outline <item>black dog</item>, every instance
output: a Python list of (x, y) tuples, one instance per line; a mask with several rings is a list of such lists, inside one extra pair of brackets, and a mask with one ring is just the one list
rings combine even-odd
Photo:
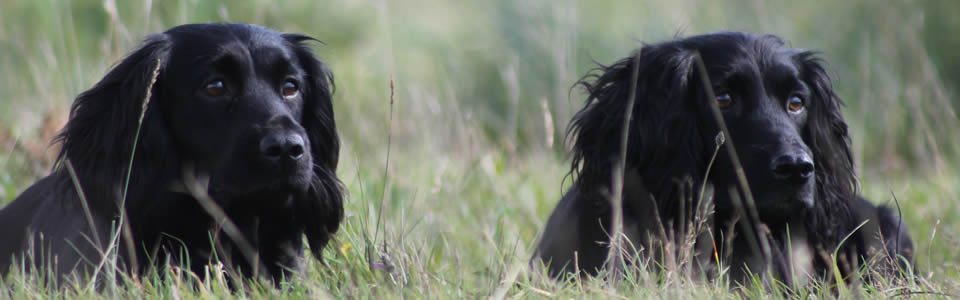
[(207, 264), (221, 260), (227, 269), (247, 277), (264, 275), (277, 280), (302, 268), (304, 234), (316, 259), (338, 228), (343, 215), (341, 182), (335, 177), (339, 147), (331, 100), (333, 79), (326, 65), (314, 57), (306, 42), (314, 39), (303, 35), (279, 33), (266, 28), (243, 24), (193, 24), (174, 27), (165, 33), (149, 36), (141, 47), (126, 58), (91, 89), (81, 94), (72, 105), (71, 116), (58, 140), (62, 145), (58, 167), (48, 176), (41, 179), (0, 212), (0, 272), (7, 273), (13, 258), (31, 268), (53, 269), (60, 274), (94, 274), (108, 249), (118, 249), (119, 262), (129, 272), (143, 272), (163, 263), (186, 264), (199, 275)]
[[(635, 99), (628, 130), (622, 191), (623, 231), (632, 243), (626, 249), (648, 249), (647, 255), (658, 256), (665, 240), (682, 243), (682, 236), (695, 220), (694, 211), (710, 210), (708, 205), (697, 205), (704, 181), (714, 187), (712, 221), (706, 226), (712, 234), (697, 243), (698, 256), (713, 258), (713, 250), (719, 251), (735, 280), (742, 281), (750, 272), (762, 273), (769, 269), (782, 280), (792, 280), (791, 274), (804, 273), (812, 277), (827, 274), (833, 264), (830, 258), (839, 246), (838, 261), (845, 273), (875, 253), (886, 254), (886, 266), (898, 266), (899, 256), (912, 262), (912, 242), (897, 214), (884, 207), (877, 207), (858, 197), (847, 126), (841, 113), (842, 102), (833, 92), (830, 80), (815, 53), (786, 47), (779, 37), (735, 32), (720, 32), (645, 46), (636, 54), (588, 75), (580, 82), (589, 94), (585, 107), (575, 115), (567, 134), (575, 139), (572, 166), (575, 182), (551, 216), (534, 257), (548, 265), (551, 276), (578, 271), (593, 275), (606, 263), (612, 226), (612, 184), (620, 157), (628, 99)], [(748, 202), (727, 148), (718, 146), (720, 128), (708, 101), (717, 102), (742, 167), (753, 202)], [(701, 54), (716, 97), (709, 100), (694, 57)], [(797, 246), (808, 250), (806, 258), (796, 255)]]

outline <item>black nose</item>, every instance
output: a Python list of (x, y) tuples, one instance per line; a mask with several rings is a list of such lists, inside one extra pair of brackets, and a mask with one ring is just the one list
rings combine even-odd
[(277, 161), (286, 159), (295, 161), (301, 158), (304, 153), (304, 140), (299, 134), (269, 134), (260, 141), (260, 152), (263, 157), (269, 160)]
[(805, 154), (793, 155), (795, 154), (787, 154), (776, 157), (771, 164), (771, 168), (776, 179), (796, 183), (804, 183), (810, 179), (814, 173), (814, 165), (809, 155)]

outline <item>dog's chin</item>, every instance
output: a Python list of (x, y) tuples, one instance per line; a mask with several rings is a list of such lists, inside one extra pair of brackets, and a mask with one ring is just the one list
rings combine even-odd
[(252, 184), (250, 193), (255, 193), (259, 191), (268, 192), (306, 192), (310, 186), (312, 176), (307, 172), (297, 172), (290, 174), (285, 174), (272, 178), (265, 178), (261, 182), (261, 184), (253, 185)]
[(237, 195), (280, 194), (301, 193), (306, 192), (309, 188), (313, 179), (312, 173), (306, 170), (297, 170), (299, 171), (277, 174), (264, 174), (255, 178), (246, 178), (234, 180), (227, 180), (223, 182), (217, 182), (215, 177), (211, 185), (211, 193), (223, 196)]
[(802, 215), (804, 211), (812, 208), (814, 204), (813, 193), (800, 191), (802, 192), (784, 195), (784, 194), (765, 195), (757, 198), (757, 210), (763, 219), (778, 220), (788, 220)]

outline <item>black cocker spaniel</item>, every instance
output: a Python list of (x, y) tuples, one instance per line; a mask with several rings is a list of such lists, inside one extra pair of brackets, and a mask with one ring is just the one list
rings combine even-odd
[(104, 253), (116, 248), (120, 267), (134, 274), (171, 263), (187, 265), (199, 275), (209, 263), (223, 262), (225, 268), (245, 277), (265, 276), (277, 280), (302, 270), (305, 236), (315, 258), (321, 259), (322, 250), (337, 230), (343, 215), (343, 186), (335, 175), (340, 147), (332, 105), (333, 77), (326, 65), (316, 58), (306, 43), (314, 39), (304, 35), (281, 33), (249, 24), (187, 24), (150, 37), (89, 90), (79, 95), (72, 106), (70, 119), (56, 141), (62, 144), (58, 167), (0, 211), (0, 274), (5, 274), (13, 261), (22, 262), (29, 269), (51, 269), (62, 275), (90, 275), (103, 267)]
[[(575, 182), (552, 213), (534, 256), (533, 264), (546, 264), (552, 277), (567, 273), (596, 274), (607, 262), (613, 222), (614, 179), (622, 178), (622, 232), (630, 243), (624, 249), (639, 249), (639, 257), (664, 257), (666, 240), (676, 245), (693, 242), (700, 270), (717, 270), (714, 252), (729, 269), (729, 276), (740, 283), (750, 275), (768, 272), (783, 282), (834, 275), (832, 265), (847, 274), (860, 264), (877, 263), (888, 272), (912, 262), (913, 243), (897, 213), (886, 207), (874, 205), (858, 196), (848, 129), (841, 112), (842, 105), (820, 60), (814, 52), (787, 47), (780, 37), (737, 32), (718, 32), (647, 45), (631, 56), (587, 74), (580, 83), (590, 95), (571, 123), (567, 134), (574, 140), (572, 170)], [(715, 96), (710, 99), (697, 64), (697, 55), (701, 56)], [(724, 136), (709, 102), (715, 101), (730, 136)], [(630, 101), (634, 101), (628, 127), (624, 127)], [(692, 240), (688, 234), (699, 224), (703, 224)], [(622, 175), (617, 171), (623, 160)]]

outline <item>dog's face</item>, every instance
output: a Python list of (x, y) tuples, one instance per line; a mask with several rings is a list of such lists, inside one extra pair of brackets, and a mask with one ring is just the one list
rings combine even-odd
[[(585, 105), (572, 119), (567, 136), (574, 139), (571, 172), (577, 179), (549, 219), (536, 255), (549, 263), (551, 274), (577, 269), (592, 272), (602, 266), (608, 252), (609, 230), (615, 220), (607, 201), (617, 187), (615, 179), (622, 174), (622, 202), (624, 232), (639, 249), (659, 248), (650, 237), (685, 243), (675, 238), (691, 233), (687, 224), (700, 222), (701, 204), (697, 194), (708, 181), (713, 184), (712, 229), (712, 235), (723, 234), (725, 255), (731, 259), (730, 276), (746, 278), (741, 265), (756, 273), (766, 264), (796, 266), (792, 253), (787, 263), (743, 247), (760, 236), (771, 236), (781, 241), (797, 241), (799, 245), (835, 249), (863, 219), (851, 208), (877, 216), (878, 209), (858, 196), (848, 128), (841, 111), (842, 102), (833, 90), (831, 81), (815, 52), (791, 48), (777, 36), (735, 32), (718, 32), (645, 45), (628, 57), (591, 71), (578, 82), (589, 93)], [(862, 234), (845, 244), (863, 248)], [(804, 236), (782, 236), (791, 227)], [(897, 224), (896, 217), (882, 218), (881, 224)], [(751, 225), (757, 217), (765, 226), (759, 230)], [(719, 139), (723, 123), (728, 131)], [(777, 253), (789, 253), (795, 250), (783, 248)], [(705, 68), (698, 66), (701, 57)], [(899, 229), (882, 230), (897, 233)]]
[(241, 194), (245, 195), (261, 191), (291, 190), (305, 191), (311, 182), (313, 161), (310, 138), (302, 125), (307, 101), (331, 101), (327, 99), (315, 99), (318, 88), (309, 86), (314, 82), (304, 64), (311, 63), (301, 61), (294, 43), (281, 34), (258, 27), (216, 24), (208, 25), (177, 26), (165, 33), (170, 39), (169, 60), (159, 82), (158, 98), (166, 102), (160, 104), (172, 140), (182, 161), (193, 166), (200, 177), (209, 176), (211, 193), (220, 195)]
[[(267, 233), (254, 241), (272, 250), (258, 253), (278, 279), (300, 253), (299, 240), (305, 235), (315, 257), (320, 258), (323, 248), (338, 229), (343, 215), (343, 190), (336, 176), (339, 146), (332, 101), (333, 77), (326, 65), (314, 56), (307, 42), (314, 39), (301, 34), (281, 33), (248, 24), (186, 24), (146, 38), (143, 43), (109, 71), (95, 86), (79, 95), (72, 106), (69, 121), (57, 139), (64, 145), (58, 157), (67, 170), (57, 169), (57, 182), (65, 187), (61, 195), (75, 195), (73, 177), (98, 217), (113, 218), (123, 209), (130, 214), (132, 237), (148, 250), (171, 238), (186, 248), (201, 249), (210, 246), (208, 234), (218, 229), (208, 227), (215, 215), (200, 200), (212, 198), (239, 227)], [(256, 262), (246, 261), (249, 268)]]
[[(711, 101), (721, 107), (723, 118), (730, 132), (726, 140), (733, 142), (755, 205), (764, 220), (788, 220), (811, 208), (821, 211), (843, 206), (837, 202), (823, 199), (848, 199), (855, 188), (847, 127), (840, 108), (842, 103), (833, 91), (829, 77), (813, 52), (790, 48), (775, 36), (733, 32), (720, 32), (679, 39), (643, 47), (639, 52), (612, 65), (598, 68), (602, 72), (589, 74), (580, 82), (590, 95), (585, 106), (573, 119), (569, 133), (575, 137), (572, 170), (579, 173), (578, 186), (601, 193), (609, 188), (608, 179), (619, 160), (628, 100), (635, 99), (627, 139), (626, 166), (639, 173), (642, 182), (624, 184), (640, 184), (659, 201), (680, 201), (686, 193), (679, 186), (691, 180), (698, 185), (705, 180), (713, 183), (717, 213), (730, 216), (738, 202), (747, 207), (745, 192), (740, 187), (735, 165), (725, 147), (721, 147), (712, 167), (710, 163), (717, 146), (716, 139), (720, 130), (711, 109)], [(709, 99), (696, 63), (698, 53), (703, 59), (715, 96)]]
[[(715, 92), (715, 102), (720, 107), (758, 209), (764, 218), (786, 219), (800, 210), (814, 206), (816, 176), (814, 156), (811, 150), (807, 130), (810, 111), (807, 105), (815, 104), (812, 83), (804, 81), (802, 76), (805, 71), (795, 56), (799, 51), (780, 46), (778, 42), (734, 37), (705, 43), (700, 50)], [(718, 187), (716, 197), (720, 205), (727, 205), (732, 201), (729, 188), (739, 186), (734, 166), (726, 150), (723, 146), (718, 154), (714, 171), (709, 178)], [(713, 146), (712, 135), (706, 134), (704, 144)], [(713, 121), (713, 116), (703, 115), (709, 110), (701, 110), (701, 118)], [(709, 100), (702, 96), (702, 105), (707, 105)], [(694, 89), (703, 85), (692, 85)], [(706, 95), (702, 92), (693, 95)]]

